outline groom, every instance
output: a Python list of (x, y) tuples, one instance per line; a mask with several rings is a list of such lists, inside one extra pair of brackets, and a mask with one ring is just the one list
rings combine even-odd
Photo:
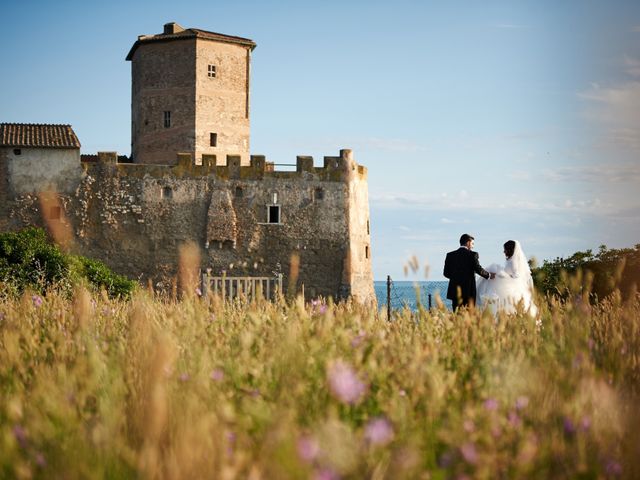
[(461, 307), (466, 307), (475, 304), (476, 292), (475, 273), (487, 279), (496, 277), (494, 273), (490, 273), (483, 269), (479, 262), (479, 257), (477, 252), (472, 251), (474, 244), (474, 237), (464, 233), (460, 238), (460, 246), (457, 250), (447, 253), (444, 268), (444, 276), (450, 280), (447, 292), (447, 299), (451, 300), (455, 310)]

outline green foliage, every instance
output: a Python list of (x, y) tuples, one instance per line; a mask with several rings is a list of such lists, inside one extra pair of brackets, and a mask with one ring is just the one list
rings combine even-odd
[(43, 290), (67, 280), (70, 275), (69, 258), (55, 246), (49, 243), (45, 233), (42, 229), (31, 227), (18, 232), (12, 232), (0, 234), (0, 282), (15, 287), (19, 292), (28, 287)]
[(608, 249), (603, 244), (596, 253), (591, 250), (577, 252), (567, 258), (557, 258), (552, 261), (545, 261), (541, 267), (532, 269), (532, 273), (537, 289), (541, 292), (558, 296), (566, 299), (574, 288), (570, 283), (578, 281), (582, 294), (587, 294), (592, 302), (607, 297), (618, 289), (625, 299), (635, 294), (638, 285), (640, 281), (640, 243), (633, 248), (617, 249)]
[(86, 278), (93, 287), (100, 289), (105, 289), (110, 297), (128, 298), (135, 288), (136, 282), (114, 272), (109, 269), (103, 262), (85, 257), (77, 256), (76, 258), (81, 267), (80, 273), (82, 277)]
[(135, 282), (113, 272), (102, 262), (84, 257), (65, 254), (55, 245), (50, 243), (44, 230), (39, 228), (30, 227), (20, 231), (0, 234), (0, 283), (7, 289), (18, 293), (28, 289), (42, 293), (52, 288), (67, 290), (79, 282), (87, 281), (90, 286), (96, 289), (105, 289), (111, 297), (129, 297), (135, 287)]

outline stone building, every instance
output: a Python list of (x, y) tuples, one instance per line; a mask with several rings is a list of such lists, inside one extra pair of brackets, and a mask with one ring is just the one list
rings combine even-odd
[[(284, 289), (304, 287), (308, 299), (319, 295), (343, 298), (350, 295), (361, 301), (374, 301), (370, 238), (367, 169), (356, 163), (350, 150), (341, 150), (339, 156), (324, 157), (323, 165), (316, 168), (312, 157), (298, 156), (295, 171), (276, 171), (264, 156), (249, 155), (248, 82), (249, 52), (256, 46), (252, 41), (168, 24), (164, 34), (140, 37), (127, 57), (133, 64), (132, 123), (133, 163), (112, 151), (80, 156), (79, 143), (70, 126), (38, 126), (3, 124), (0, 151), (0, 231), (32, 225), (63, 227), (72, 232), (74, 248), (80, 253), (102, 260), (118, 272), (167, 289), (177, 272), (178, 250), (187, 241), (195, 242), (201, 250), (201, 269), (210, 269), (214, 275), (261, 277), (284, 274)], [(38, 194), (43, 190), (57, 191), (57, 216), (44, 211)], [(214, 83), (201, 87), (208, 80), (209, 64), (215, 67)], [(165, 110), (171, 112), (171, 125), (165, 129), (162, 122)], [(211, 133), (217, 133), (219, 142), (215, 147), (206, 142)], [(153, 87), (156, 78), (165, 76), (171, 80)], [(298, 271), (296, 282), (288, 276), (292, 268)], [(49, 134), (43, 145), (32, 139)], [(29, 130), (39, 132), (19, 142)], [(170, 61), (174, 54), (187, 63)], [(191, 53), (183, 57), (178, 51)]]
[(176, 153), (190, 153), (198, 164), (204, 159), (213, 164), (217, 158), (223, 164), (227, 155), (240, 156), (242, 165), (249, 165), (249, 126), (250, 56), (256, 45), (252, 40), (195, 29), (185, 29), (175, 23), (167, 23), (162, 34), (139, 36), (126, 58), (132, 64), (132, 158), (135, 163), (175, 164)]

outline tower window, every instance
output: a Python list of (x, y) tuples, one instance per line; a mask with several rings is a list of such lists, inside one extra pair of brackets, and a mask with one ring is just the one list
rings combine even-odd
[(215, 147), (217, 146), (217, 133), (210, 133), (210, 146)]
[(54, 206), (50, 208), (49, 213), (49, 219), (52, 220), (60, 220), (61, 216), (61, 207), (59, 206)]
[(314, 192), (314, 198), (317, 200), (323, 200), (325, 195), (324, 189), (322, 188), (316, 188)]
[(216, 77), (216, 66), (214, 65), (209, 64), (208, 67), (208, 77), (212, 78)]
[(161, 198), (166, 199), (171, 199), (172, 197), (172, 192), (173, 194), (171, 187), (167, 186), (164, 186), (161, 192)]
[(367, 220), (366, 225), (367, 235), (371, 234), (370, 233), (370, 224), (369, 220)]
[(171, 126), (171, 111), (164, 111), (164, 128), (170, 128)]
[(274, 224), (279, 224), (280, 222), (280, 206), (278, 205), (269, 205), (268, 208), (268, 216), (267, 223)]
[(235, 197), (239, 198), (243, 197), (243, 189), (240, 187), (236, 187), (235, 190)]
[(367, 244), (365, 247), (365, 258), (368, 259), (369, 257), (369, 247)]
[(13, 150), (14, 155), (17, 155), (15, 156), (21, 155), (21, 149), (17, 148)]

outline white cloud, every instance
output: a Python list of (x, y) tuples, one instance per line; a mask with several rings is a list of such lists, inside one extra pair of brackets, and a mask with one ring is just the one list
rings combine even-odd
[(446, 218), (441, 218), (441, 223), (446, 224), (454, 224), (455, 222), (455, 221), (445, 217)]
[[(640, 152), (640, 81), (635, 80), (606, 88), (602, 87), (593, 87), (588, 91), (580, 93), (579, 96), (588, 102), (587, 117), (601, 126), (603, 130), (602, 144), (606, 146), (624, 147), (635, 152)], [(627, 71), (633, 76), (636, 72), (640, 77), (640, 62), (634, 65), (635, 61), (627, 60)]]
[(562, 167), (555, 169), (546, 170), (542, 172), (542, 179), (557, 182), (580, 182), (601, 184), (608, 183), (636, 183), (640, 182), (640, 165), (628, 163), (626, 164), (608, 164), (593, 166), (580, 166)]
[(625, 54), (624, 61), (625, 69), (628, 74), (634, 77), (640, 77), (640, 60), (631, 57)]
[(467, 213), (479, 213), (493, 215), (502, 215), (506, 210), (510, 213), (515, 211), (523, 213), (550, 214), (580, 213), (594, 215), (615, 215), (624, 207), (610, 202), (603, 202), (600, 198), (566, 197), (561, 197), (553, 199), (522, 199), (518, 195), (476, 196), (470, 196), (463, 201), (451, 196), (445, 197), (439, 194), (425, 194), (387, 193), (380, 195), (372, 194), (370, 197), (371, 207), (377, 209), (428, 212), (433, 212), (440, 215), (440, 223), (461, 223), (451, 219)]
[(523, 181), (528, 181), (532, 179), (532, 175), (530, 172), (526, 171), (515, 171), (511, 173), (508, 176), (514, 180)]

